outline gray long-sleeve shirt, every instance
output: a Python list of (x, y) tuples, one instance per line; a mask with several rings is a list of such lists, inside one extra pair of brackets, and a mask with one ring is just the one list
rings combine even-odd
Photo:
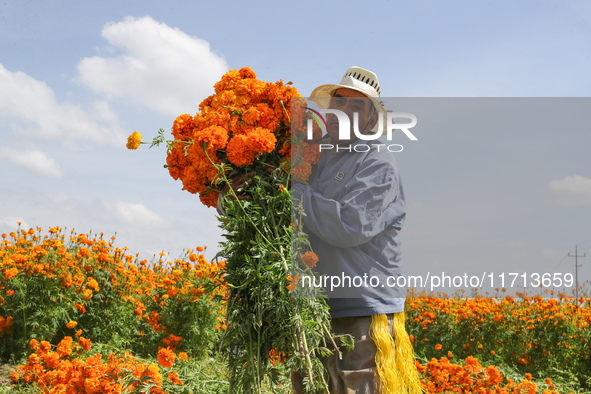
[[(331, 314), (334, 318), (403, 312), (406, 290), (396, 285), (394, 279), (401, 275), (400, 241), (399, 232), (403, 225), (406, 213), (404, 194), (393, 153), (389, 153), (382, 141), (365, 141), (357, 140), (351, 144), (351, 150), (324, 151), (316, 169), (309, 180), (310, 186), (299, 183), (294, 184), (292, 196), (295, 205), (302, 200), (304, 229), (308, 233), (312, 248), (319, 258), (317, 266), (319, 276), (324, 278)], [(372, 276), (377, 279), (368, 282)]]

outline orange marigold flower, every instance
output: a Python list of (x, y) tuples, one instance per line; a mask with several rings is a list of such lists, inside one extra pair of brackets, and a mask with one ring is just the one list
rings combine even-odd
[(88, 279), (88, 284), (87, 282), (86, 286), (93, 289), (97, 292), (100, 290), (98, 284), (98, 283), (94, 278), (90, 277)]
[(16, 370), (12, 372), (11, 377), (11, 382), (15, 384), (17, 383), (20, 378), (20, 374)]
[(193, 133), (194, 142), (192, 143), (199, 148), (197, 148), (200, 153), (202, 152), (202, 144), (205, 143), (209, 153), (209, 149), (215, 150), (220, 149), (224, 149), (226, 146), (229, 138), (228, 131), (223, 127), (213, 125), (200, 130), (195, 130)]
[(435, 344), (435, 350), (438, 351), (442, 349), (442, 345), (441, 344), (437, 344), (436, 346)]
[(248, 67), (242, 67), (238, 72), (242, 78), (247, 79), (245, 78), (249, 78), (253, 79), (256, 78), (256, 74), (253, 70)]
[(184, 114), (177, 117), (174, 122), (172, 132), (175, 139), (180, 139), (181, 135), (185, 132), (185, 134), (190, 133), (193, 127), (193, 117), (187, 114)]
[(83, 298), (85, 300), (90, 300), (88, 299), (92, 298), (93, 294), (92, 290), (88, 289), (85, 289), (83, 293), (82, 299)]
[(70, 355), (72, 351), (72, 337), (68, 336), (65, 336), (60, 342), (57, 347), (57, 353), (61, 356), (59, 357), (64, 357)]
[(47, 341), (41, 341), (39, 345), (38, 352), (36, 353), (41, 354), (49, 352), (50, 349), (51, 351), (51, 344)]
[(184, 383), (179, 379), (177, 371), (174, 371), (168, 374), (168, 380), (170, 380), (173, 384), (184, 385)]
[(100, 393), (101, 390), (100, 381), (98, 377), (93, 377), (91, 378), (86, 378), (84, 381), (84, 389), (86, 393), (92, 394), (96, 393)]
[(242, 116), (241, 120), (247, 124), (253, 126), (257, 125), (261, 117), (261, 115), (259, 111), (255, 107), (251, 107), (246, 110)]
[(172, 349), (170, 350), (175, 351), (176, 347), (179, 345), (182, 340), (182, 337), (179, 337), (172, 334), (171, 333), (168, 337), (163, 339), (163, 343), (165, 344), (167, 348)]
[(275, 135), (268, 129), (260, 127), (256, 127), (248, 136), (248, 140), (249, 148), (257, 154), (269, 153), (269, 152), (273, 151), (277, 142)]
[(141, 143), (142, 135), (136, 131), (135, 131), (128, 137), (128, 141), (126, 147), (131, 150), (135, 150), (138, 149)]
[(296, 290), (298, 282), (299, 282), (300, 278), (300, 274), (296, 274), (293, 278), (290, 276), (287, 277), (287, 279), (290, 283), (291, 282), (287, 287), (288, 290), (293, 292), (294, 291)]
[(247, 165), (252, 164), (255, 157), (256, 153), (249, 148), (247, 139), (246, 135), (236, 135), (229, 141), (226, 150), (227, 156), (231, 163), (235, 164), (236, 166), (241, 167)]
[(187, 353), (185, 352), (181, 352), (178, 354), (178, 358), (186, 361), (189, 360), (189, 357)]
[(478, 360), (472, 356), (470, 356), (466, 358), (466, 365), (474, 367), (478, 367), (479, 365)]
[(91, 340), (86, 338), (80, 337), (78, 341), (78, 344), (86, 351), (90, 350), (91, 346)]
[(208, 190), (208, 192), (206, 193), (201, 193), (199, 194), (199, 198), (202, 203), (208, 207), (216, 207), (219, 196), (219, 192), (218, 192), (214, 190)]
[(71, 321), (65, 325), (69, 329), (71, 329), (77, 326), (79, 324), (75, 321)]
[(8, 269), (4, 272), (6, 281), (7, 280), (9, 280), (16, 276), (19, 272), (17, 268), (13, 267), (13, 268)]
[(171, 287), (167, 289), (167, 295), (172, 298), (176, 297), (177, 296), (179, 292), (177, 288), (175, 287)]
[[(0, 332), (1, 332), (3, 328), (6, 332), (6, 333), (11, 334), (12, 330), (13, 318), (12, 316), (9, 316), (5, 319), (1, 317), (0, 318)], [(0, 297), (0, 301), (1, 299), (3, 301), (2, 297)]]
[(159, 349), (157, 357), (158, 363), (163, 367), (168, 368), (172, 367), (173, 364), (176, 358), (176, 354), (169, 349), (165, 348), (159, 347)]
[(527, 380), (531, 381), (533, 377), (532, 377), (531, 373), (527, 373), (524, 375)]
[(82, 313), (82, 314), (86, 312), (85, 306), (82, 304), (75, 303), (74, 305), (77, 310), (81, 313)]
[(32, 350), (36, 350), (38, 346), (38, 341), (35, 339), (31, 339), (30, 343), (29, 344), (30, 349)]
[(51, 353), (46, 354), (43, 356), (43, 360), (48, 368), (55, 368), (57, 367), (59, 363), (60, 356), (59, 354), (55, 352), (51, 352)]
[(299, 162), (296, 166), (292, 168), (292, 177), (294, 180), (305, 181), (310, 177), (312, 171), (312, 167), (311, 163), (301, 161), (303, 162)]
[(318, 262), (318, 256), (312, 251), (308, 251), (302, 255), (302, 260), (307, 267), (311, 268), (315, 267), (317, 262)]
[[(523, 365), (524, 365), (524, 366), (529, 364), (529, 360), (528, 362), (525, 358), (519, 358), (517, 362), (518, 364)], [(530, 378), (529, 380), (531, 380)]]

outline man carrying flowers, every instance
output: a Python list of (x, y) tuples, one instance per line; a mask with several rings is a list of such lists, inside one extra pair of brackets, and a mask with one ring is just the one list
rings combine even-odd
[[(261, 392), (267, 379), (272, 385), (278, 382), (276, 363), (280, 359), (289, 369), (305, 373), (293, 381), (296, 392), (378, 392), (382, 393), (417, 392), (418, 382), (410, 342), (404, 328), (404, 293), (400, 288), (381, 292), (379, 287), (365, 285), (352, 292), (345, 286), (339, 286), (329, 294), (330, 309), (317, 285), (304, 297), (298, 296), (300, 289), (309, 286), (315, 270), (328, 275), (340, 273), (343, 279), (356, 280), (368, 274), (377, 278), (400, 275), (399, 236), (405, 214), (404, 196), (393, 157), (372, 141), (370, 149), (358, 151), (363, 134), (373, 130), (384, 112), (378, 100), (380, 90), (376, 75), (356, 67), (349, 70), (340, 85), (325, 85), (312, 92), (320, 107), (352, 118), (353, 137), (341, 138), (340, 123), (329, 116), (326, 141), (337, 147), (333, 152), (320, 152), (318, 142), (322, 134), (317, 127), (303, 138), (315, 111), (297, 103), (303, 100), (291, 83), (260, 81), (250, 68), (228, 71), (214, 87), (216, 93), (201, 102), (197, 115), (182, 114), (175, 120), (172, 130), (173, 140), (166, 139), (163, 128), (150, 145), (167, 144), (167, 167), (172, 178), (182, 180), (184, 190), (197, 194), (204, 205), (218, 208), (225, 238), (218, 256), (225, 258), (222, 275), (229, 291), (222, 343), (227, 346), (230, 377), (229, 392)], [(128, 147), (135, 150), (142, 141), (138, 133), (129, 137)], [(355, 338), (355, 349), (349, 351), (347, 338), (347, 333)], [(336, 350), (333, 356), (327, 358), (327, 347)], [(291, 182), (294, 186), (292, 194), (287, 191)], [(297, 211), (301, 213), (299, 219), (292, 215)], [(325, 379), (327, 368), (331, 379)]]
[[(332, 320), (332, 330), (337, 334), (348, 334), (354, 337), (355, 347), (351, 350), (342, 350), (322, 359), (330, 374), (329, 389), (331, 394), (350, 393), (381, 393), (421, 392), (411, 345), (404, 327), (404, 312), (405, 293), (403, 289), (386, 286), (386, 278), (401, 276), (400, 240), (399, 236), (406, 214), (404, 193), (393, 155), (385, 149), (379, 140), (358, 137), (362, 135), (374, 134), (386, 112), (378, 100), (380, 96), (380, 86), (375, 73), (358, 67), (350, 67), (339, 85), (323, 85), (312, 91), (311, 98), (326, 115), (326, 135), (321, 141), (322, 155), (307, 184), (292, 180), (292, 200), (295, 208), (303, 211), (302, 224), (309, 237), (310, 246), (318, 257), (317, 277), (307, 281), (302, 277), (299, 282), (300, 288), (322, 286), (326, 292)], [(291, 376), (295, 393), (303, 392), (302, 380), (305, 374), (297, 372)], [(343, 133), (339, 116), (344, 113), (349, 118), (350, 133)]]

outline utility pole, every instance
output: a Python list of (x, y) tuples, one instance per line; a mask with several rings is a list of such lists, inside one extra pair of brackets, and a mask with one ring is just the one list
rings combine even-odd
[(575, 291), (575, 299), (577, 306), (578, 304), (578, 267), (580, 267), (578, 264), (578, 257), (584, 257), (586, 256), (585, 252), (584, 254), (579, 256), (577, 250), (577, 245), (575, 245), (575, 253), (574, 255), (568, 254), (569, 257), (575, 257), (575, 280), (576, 284)]

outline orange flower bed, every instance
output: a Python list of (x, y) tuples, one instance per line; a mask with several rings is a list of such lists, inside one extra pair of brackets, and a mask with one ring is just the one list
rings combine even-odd
[[(89, 340), (80, 337), (77, 343), (67, 336), (59, 343), (54, 352), (49, 342), (32, 340), (30, 346), (35, 352), (30, 355), (27, 363), (12, 374), (11, 378), (12, 382), (36, 383), (43, 393), (121, 393), (150, 388), (150, 392), (155, 393), (174, 392), (184, 384), (177, 370), (173, 369), (177, 359), (188, 361), (186, 353), (177, 354), (169, 348), (160, 348), (157, 358), (158, 365), (135, 358), (129, 351), (117, 356), (111, 353), (105, 362), (101, 354), (90, 352)], [(559, 394), (550, 378), (546, 378), (542, 388), (533, 382), (531, 374), (526, 373), (520, 383), (505, 378), (495, 366), (482, 366), (474, 357), (468, 357), (463, 365), (451, 363), (445, 356), (438, 360), (434, 358), (423, 366), (416, 361), (416, 367), (422, 377), (422, 387), (428, 393), (533, 394)], [(285, 355), (271, 350), (270, 356), (274, 365), (278, 362), (282, 362)]]
[[(201, 253), (204, 249), (186, 252), (186, 258), (167, 263), (161, 259), (151, 264), (126, 253), (127, 249), (113, 246), (114, 237), (109, 241), (104, 240), (102, 234), (98, 237), (73, 233), (67, 238), (57, 226), (44, 235), (42, 229), (15, 232), (2, 235), (0, 251), (0, 356), (22, 353), (31, 339), (38, 338), (55, 343), (65, 337), (83, 336), (92, 340), (107, 343), (115, 339), (121, 339), (132, 344), (131, 350), (145, 354), (154, 354), (161, 345), (194, 353), (219, 336), (215, 326), (218, 317), (225, 316), (226, 285), (222, 279), (223, 264), (210, 264)], [(195, 321), (191, 324), (184, 323), (182, 319), (189, 316)]]
[[(591, 300), (585, 299), (577, 306), (573, 300), (562, 296), (545, 299), (541, 296), (528, 296), (523, 292), (518, 300), (513, 296), (478, 297), (474, 298), (413, 296), (408, 298), (406, 307), (407, 325), (416, 353), (427, 359), (440, 359), (446, 356), (450, 359), (455, 356), (463, 358), (477, 357), (483, 364), (508, 366), (524, 375), (533, 376), (538, 382), (550, 375), (556, 376), (557, 371), (575, 381), (584, 382), (591, 372), (591, 352), (588, 345), (591, 340)], [(554, 297), (556, 293), (548, 292), (547, 297)], [(451, 368), (442, 360), (446, 369)]]
[[(479, 393), (486, 394), (490, 393), (503, 394), (538, 394), (538, 386), (532, 380), (531, 374), (526, 373), (522, 382), (518, 384), (509, 379), (503, 384), (504, 377), (495, 366), (482, 367), (475, 358), (470, 356), (465, 360), (466, 366), (451, 363), (447, 358), (443, 357), (438, 361), (434, 358), (424, 366), (416, 361), (416, 366), (420, 373), (425, 376), (422, 381), (424, 389), (429, 393)], [(543, 388), (543, 394), (560, 394), (553, 390), (554, 386), (548, 377), (545, 384), (550, 388)]]
[[(211, 264), (204, 259), (202, 246), (186, 252), (186, 256), (169, 263), (159, 260), (151, 264), (127, 253), (127, 248), (117, 248), (101, 235), (75, 234), (65, 236), (62, 229), (55, 227), (45, 233), (40, 229), (3, 234), (0, 249), (0, 348), (3, 357), (30, 352), (26, 365), (13, 374), (13, 381), (38, 384), (43, 392), (125, 392), (147, 385), (153, 386), (152, 392), (173, 392), (187, 383), (179, 366), (198, 350), (215, 348), (220, 332), (228, 328), (225, 316), (227, 289), (221, 274), (224, 264)], [(406, 307), (407, 325), (416, 353), (431, 362), (416, 364), (428, 392), (499, 393), (557, 393), (564, 375), (583, 383), (591, 368), (589, 349), (591, 314), (591, 301), (575, 305), (572, 299), (562, 297), (545, 299), (521, 294), (521, 297), (455, 298), (408, 297)], [(96, 343), (112, 343), (113, 339), (130, 346), (123, 352), (99, 355)], [(273, 348), (268, 354), (271, 366), (279, 368), (290, 355)], [(513, 372), (513, 381), (500, 373), (507, 365)], [(298, 277), (290, 278), (282, 286), (297, 287)], [(310, 254), (304, 259), (311, 265), (315, 263), (315, 256)], [(202, 334), (191, 336), (196, 329), (204, 329)]]
[[(75, 344), (71, 337), (65, 337), (58, 345), (55, 351), (47, 340), (39, 343), (35, 340), (30, 342), (31, 349), (36, 350), (28, 358), (27, 364), (21, 367), (12, 374), (11, 381), (15, 384), (21, 381), (25, 383), (36, 383), (43, 393), (115, 393), (134, 392), (138, 389), (150, 387), (150, 393), (167, 393), (161, 388), (168, 386), (184, 386), (176, 370), (171, 370), (177, 355), (169, 349), (161, 348), (158, 354), (158, 365), (136, 359), (129, 351), (118, 356), (111, 354), (105, 362), (99, 353), (91, 354), (89, 340), (81, 338)], [(81, 354), (85, 359), (78, 358)]]

